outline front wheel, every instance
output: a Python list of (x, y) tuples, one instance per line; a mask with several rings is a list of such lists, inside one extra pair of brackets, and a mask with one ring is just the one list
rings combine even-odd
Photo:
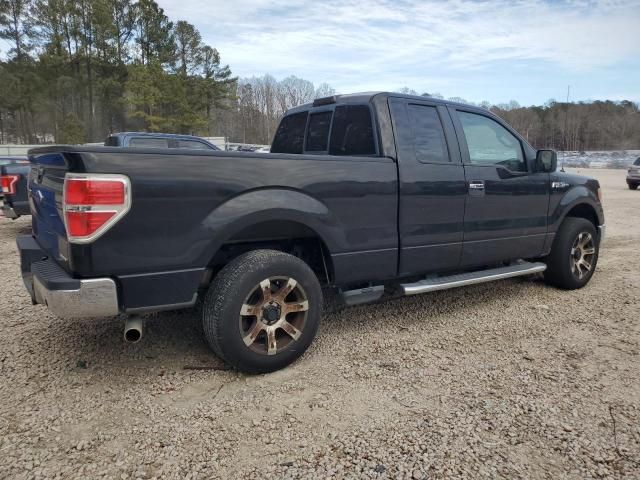
[(571, 290), (581, 288), (588, 283), (595, 271), (599, 252), (599, 239), (594, 225), (588, 219), (568, 217), (563, 222), (555, 238), (551, 252), (546, 261), (547, 269), (544, 274), (546, 282), (559, 288)]
[(628, 183), (628, 188), (631, 190), (636, 190), (638, 188), (639, 184), (635, 183)]
[(320, 321), (322, 298), (321, 287), (314, 273), (305, 262), (289, 254), (271, 250), (256, 250), (241, 255), (224, 267), (211, 284), (203, 302), (202, 319), (206, 339), (215, 353), (238, 370), (249, 373), (265, 373), (280, 369), (290, 364), (304, 353), (314, 339)]

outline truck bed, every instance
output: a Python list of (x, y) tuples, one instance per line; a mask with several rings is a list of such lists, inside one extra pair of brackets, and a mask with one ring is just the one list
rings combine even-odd
[[(151, 301), (178, 303), (191, 301), (182, 292), (193, 292), (204, 276), (214, 256), (222, 245), (261, 240), (265, 242), (298, 235), (318, 236), (328, 252), (334, 281), (339, 283), (394, 276), (397, 271), (397, 166), (391, 159), (379, 157), (342, 157), (319, 155), (260, 154), (232, 152), (204, 152), (189, 150), (61, 146), (36, 149), (30, 152), (30, 160), (39, 170), (31, 184), (35, 213), (33, 222), (35, 239), (60, 267), (78, 278), (108, 275), (116, 278), (123, 291), (124, 307), (135, 308)], [(66, 172), (87, 173), (115, 173), (125, 175), (131, 180), (132, 205), (130, 211), (102, 237), (85, 246), (67, 242), (61, 209), (64, 178)], [(137, 299), (129, 304), (128, 297)]]

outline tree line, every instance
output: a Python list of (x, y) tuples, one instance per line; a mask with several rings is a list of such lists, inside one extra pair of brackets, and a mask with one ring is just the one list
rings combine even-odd
[(3, 59), (0, 63), (0, 143), (74, 143), (102, 141), (111, 132), (130, 130), (157, 131), (227, 137), (233, 141), (269, 143), (278, 119), (286, 109), (332, 90), (325, 84), (316, 89), (310, 82), (292, 76), (279, 82), (271, 77), (240, 79), (234, 77), (228, 65), (222, 65), (219, 51), (203, 42), (196, 27), (185, 21), (172, 21), (154, 0), (0, 0), (0, 50)]
[[(0, 0), (0, 143), (77, 143), (102, 141), (109, 133), (130, 130), (155, 131), (226, 137), (233, 142), (269, 144), (279, 121), (286, 109), (336, 92), (326, 83), (315, 86), (312, 82), (292, 76), (278, 81), (271, 76), (236, 78), (228, 65), (223, 64), (218, 50), (204, 42), (196, 27), (183, 20), (172, 21), (154, 0)], [(503, 105), (479, 104), (506, 119), (536, 147), (550, 147), (562, 150), (640, 149), (640, 117), (638, 105), (629, 101), (600, 101), (589, 103), (562, 103), (550, 101), (542, 106), (522, 107), (515, 102)], [(418, 94), (405, 87), (401, 92)]]

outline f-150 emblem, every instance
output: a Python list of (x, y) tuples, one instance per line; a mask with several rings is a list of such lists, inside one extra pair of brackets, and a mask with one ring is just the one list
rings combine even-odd
[(554, 189), (562, 189), (570, 186), (570, 184), (566, 182), (558, 181), (554, 181), (553, 183), (552, 181), (551, 188)]

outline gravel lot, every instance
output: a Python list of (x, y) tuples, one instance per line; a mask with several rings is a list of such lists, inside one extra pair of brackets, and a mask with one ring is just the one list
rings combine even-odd
[(603, 183), (608, 232), (594, 280), (581, 291), (565, 292), (546, 287), (539, 278), (517, 279), (346, 309), (325, 316), (318, 337), (306, 355), (286, 370), (264, 376), (247, 376), (225, 369), (206, 347), (197, 316), (190, 312), (157, 314), (148, 321), (144, 340), (135, 346), (123, 343), (121, 320), (63, 320), (51, 317), (45, 308), (31, 305), (20, 279), (14, 236), (30, 229), (29, 219), (0, 220), (0, 314), (0, 478), (368, 478), (640, 478), (640, 254), (640, 192), (627, 190), (624, 171), (586, 170)]

